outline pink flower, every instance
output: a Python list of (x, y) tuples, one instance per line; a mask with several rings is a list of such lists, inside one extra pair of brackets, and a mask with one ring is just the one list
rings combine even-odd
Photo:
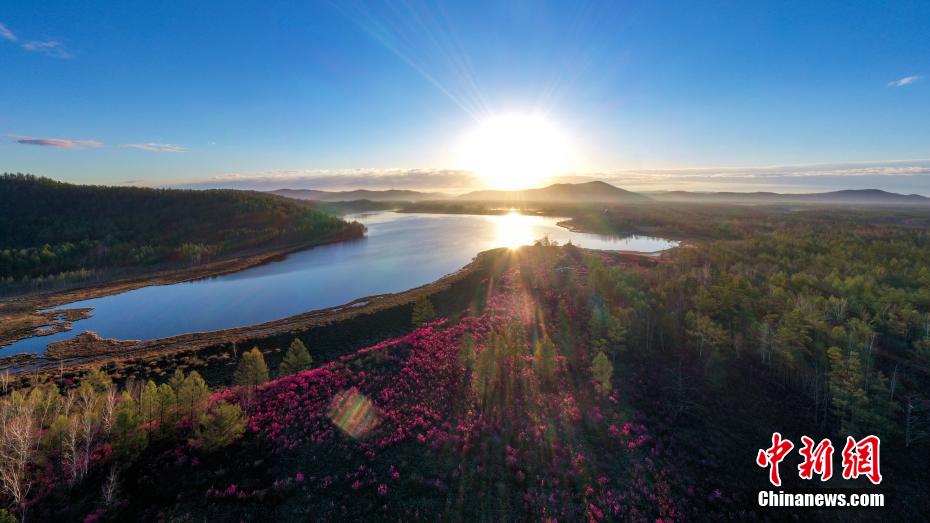
[(297, 472), (295, 476), (295, 481), (298, 482), (303, 482), (304, 480), (304, 476), (302, 472)]
[(388, 487), (384, 484), (380, 484), (378, 487), (378, 494), (382, 496), (386, 496), (388, 492)]

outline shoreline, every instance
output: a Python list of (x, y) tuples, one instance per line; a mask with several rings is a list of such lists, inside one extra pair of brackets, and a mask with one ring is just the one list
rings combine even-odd
[[(227, 258), (192, 267), (157, 270), (150, 273), (128, 276), (108, 281), (79, 284), (72, 288), (58, 291), (37, 291), (0, 299), (0, 321), (15, 324), (8, 330), (0, 331), (0, 350), (21, 340), (70, 330), (72, 321), (84, 318), (91, 314), (90, 309), (81, 307), (47, 310), (67, 304), (113, 295), (149, 286), (167, 285), (226, 275), (275, 261), (290, 254), (316, 247), (365, 238), (364, 237), (336, 238), (276, 246), (270, 250), (257, 252), (259, 249), (232, 254)], [(0, 356), (2, 360), (16, 355)], [(64, 319), (55, 320), (60, 314)]]
[[(479, 253), (464, 267), (433, 282), (397, 293), (361, 297), (341, 305), (302, 312), (295, 315), (266, 322), (215, 331), (188, 333), (151, 340), (107, 340), (90, 333), (51, 343), (43, 353), (19, 353), (0, 356), (0, 369), (14, 370), (29, 367), (47, 368), (50, 361), (57, 365), (66, 362), (70, 366), (89, 359), (98, 364), (102, 358), (107, 361), (129, 358), (133, 359), (178, 351), (193, 351), (223, 343), (247, 341), (258, 336), (272, 336), (288, 330), (292, 331), (310, 328), (320, 321), (338, 321), (357, 315), (408, 303), (469, 273), (481, 257), (498, 249)], [(20, 340), (72, 330), (72, 322), (92, 315), (91, 308), (46, 309), (71, 303), (120, 293), (148, 286), (166, 285), (229, 274), (274, 261), (295, 252), (323, 245), (356, 240), (351, 238), (289, 245), (256, 254), (242, 253), (237, 257), (218, 261), (195, 267), (162, 271), (56, 292), (38, 292), (0, 301), (0, 319), (5, 319), (3, 313), (17, 307), (20, 314), (40, 319), (33, 325), (12, 333), (0, 333), (0, 348)], [(599, 234), (578, 224), (573, 217), (530, 210), (533, 215), (564, 217), (556, 225), (572, 232)], [(663, 251), (650, 252), (626, 250), (609, 251), (623, 257), (658, 258)], [(474, 214), (462, 212), (440, 212), (434, 214)]]
[(215, 331), (190, 333), (151, 340), (128, 340), (102, 339), (94, 334), (85, 334), (50, 345), (44, 354), (19, 354), (0, 357), (0, 371), (16, 374), (27, 372), (41, 373), (66, 369), (72, 372), (85, 368), (135, 360), (143, 361), (184, 353), (196, 353), (205, 349), (248, 344), (305, 331), (404, 306), (411, 306), (417, 300), (446, 290), (493, 265), (505, 248), (481, 252), (466, 266), (433, 282), (401, 292), (361, 297), (341, 305), (308, 311), (292, 316), (257, 324)]

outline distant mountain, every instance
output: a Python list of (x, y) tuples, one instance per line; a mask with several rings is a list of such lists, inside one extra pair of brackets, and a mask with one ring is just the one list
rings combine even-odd
[(576, 203), (591, 202), (614, 203), (644, 203), (652, 200), (648, 196), (622, 189), (601, 181), (593, 181), (584, 183), (571, 184), (567, 183), (555, 184), (543, 188), (514, 191), (507, 191), (485, 190), (468, 193), (458, 197), (459, 200), (506, 202), (549, 202)]
[(767, 192), (700, 192), (674, 191), (642, 193), (631, 192), (601, 181), (574, 184), (568, 183), (553, 184), (543, 188), (512, 191), (490, 190), (478, 190), (454, 198), (444, 193), (407, 190), (372, 190), (328, 191), (304, 189), (278, 189), (270, 193), (295, 199), (331, 203), (365, 201), (372, 202), (417, 202), (445, 200), (510, 203), (547, 202), (552, 203), (637, 203), (660, 202), (752, 204), (912, 205), (930, 205), (930, 198), (915, 194), (906, 195), (873, 189), (794, 194)]
[(654, 200), (663, 202), (737, 203), (767, 204), (772, 203), (825, 204), (868, 205), (930, 205), (930, 198), (915, 194), (906, 195), (888, 192), (876, 189), (866, 189), (864, 190), (844, 190), (820, 193), (789, 194), (769, 192), (753, 192), (749, 193), (729, 192), (698, 192), (676, 191), (648, 193)]
[(278, 195), (295, 199), (328, 202), (344, 202), (366, 200), (374, 202), (395, 201), (411, 202), (427, 200), (436, 200), (450, 197), (444, 193), (423, 192), (408, 190), (363, 190), (341, 191), (329, 191), (302, 189), (289, 189), (285, 188), (269, 192)]

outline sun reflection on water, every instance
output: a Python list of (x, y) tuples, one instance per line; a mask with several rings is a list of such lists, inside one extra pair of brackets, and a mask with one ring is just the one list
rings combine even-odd
[(534, 237), (534, 227), (535, 217), (521, 214), (515, 211), (512, 211), (507, 214), (498, 218), (495, 222), (496, 226), (496, 236), (495, 240), (497, 245), (514, 249), (524, 245), (529, 245), (539, 238)]

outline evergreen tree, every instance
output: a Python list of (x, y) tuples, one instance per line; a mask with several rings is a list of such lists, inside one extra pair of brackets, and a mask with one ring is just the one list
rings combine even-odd
[(715, 351), (721, 348), (725, 344), (727, 336), (726, 331), (709, 317), (698, 312), (688, 311), (685, 317), (685, 321), (687, 329), (686, 332), (691, 341), (693, 347), (698, 350), (699, 356), (703, 356), (705, 351)]
[[(196, 421), (202, 414), (210, 394), (209, 388), (201, 376), (195, 371), (191, 371), (184, 379), (177, 391), (177, 401), (179, 414), (184, 417), (190, 417), (192, 421)], [(264, 367), (266, 381), (267, 379), (267, 367)], [(263, 359), (261, 364), (264, 365)]]
[(257, 386), (269, 380), (269, 372), (262, 353), (256, 346), (253, 349), (243, 354), (238, 367), (235, 372), (234, 378), (236, 383), (241, 386), (248, 387)]
[(606, 338), (607, 338), (609, 348), (613, 355), (624, 352), (626, 348), (627, 328), (624, 320), (615, 315), (610, 315), (608, 318)]
[(299, 338), (295, 338), (291, 344), (279, 367), (279, 375), (287, 375), (296, 373), (311, 368), (312, 364), (312, 357), (304, 344)]
[(196, 434), (192, 443), (206, 450), (214, 450), (225, 446), (233, 442), (243, 434), (246, 427), (247, 420), (241, 408), (237, 405), (223, 402), (216, 405), (211, 412), (204, 415), (197, 426)]
[(140, 394), (139, 407), (139, 414), (144, 419), (143, 423), (147, 423), (156, 419), (157, 391), (157, 386), (152, 380), (148, 380), (144, 386)]
[(425, 296), (414, 303), (412, 314), (412, 321), (413, 325), (418, 326), (428, 322), (435, 318), (436, 314), (429, 298)]
[(534, 366), (536, 374), (540, 382), (545, 386), (549, 386), (553, 384), (555, 378), (556, 360), (556, 349), (555, 345), (547, 335), (540, 340), (536, 342), (534, 354)]
[(177, 397), (173, 388), (168, 383), (164, 383), (158, 386), (156, 397), (155, 406), (157, 415), (156, 418), (158, 420), (163, 431), (168, 431), (177, 420)]
[(179, 391), (184, 381), (185, 377), (184, 373), (181, 369), (177, 368), (168, 383), (175, 392)]
[(591, 370), (593, 375), (599, 392), (603, 395), (609, 394), (612, 389), (613, 366), (607, 357), (603, 352), (599, 352), (593, 360)]
[(128, 392), (123, 392), (120, 401), (117, 403), (112, 431), (113, 445), (118, 452), (124, 456), (132, 456), (141, 451), (147, 445), (147, 434), (138, 427), (148, 421), (139, 416), (138, 405)]

